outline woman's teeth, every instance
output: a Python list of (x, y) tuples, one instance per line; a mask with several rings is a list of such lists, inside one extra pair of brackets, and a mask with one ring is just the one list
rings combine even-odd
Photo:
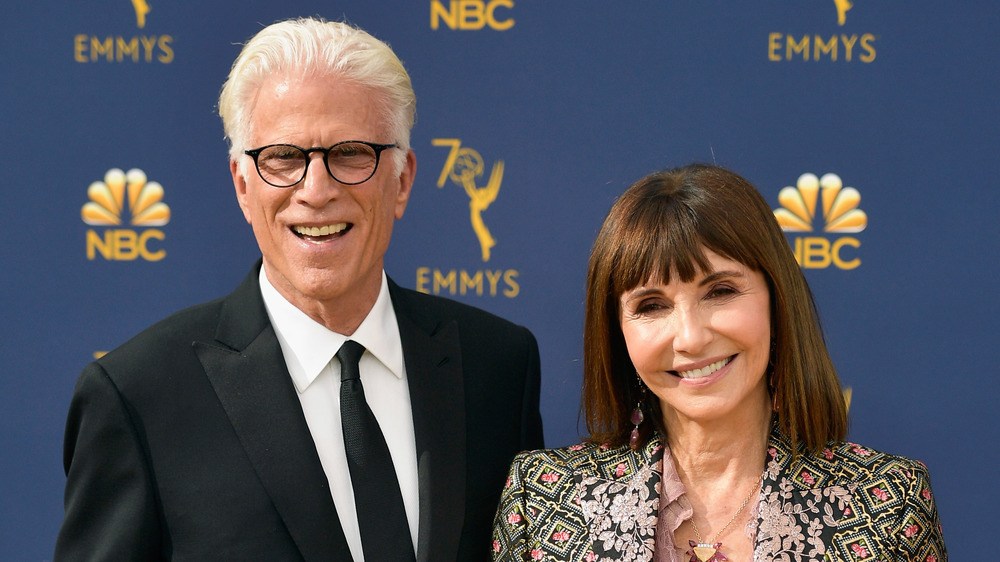
[(687, 371), (678, 371), (677, 373), (681, 378), (690, 379), (695, 379), (707, 376), (715, 372), (728, 364), (733, 359), (730, 357), (716, 362), (704, 367)]

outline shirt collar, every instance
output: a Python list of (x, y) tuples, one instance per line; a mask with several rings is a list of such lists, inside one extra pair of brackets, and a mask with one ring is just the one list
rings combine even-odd
[(398, 326), (388, 289), (387, 278), (383, 270), (380, 290), (374, 305), (356, 331), (349, 336), (334, 332), (314, 320), (283, 297), (269, 281), (262, 266), (259, 276), (262, 297), (270, 320), (280, 344), (289, 373), (299, 393), (303, 393), (329, 363), (347, 338), (356, 341), (364, 346), (368, 352), (398, 378), (402, 378), (404, 374), (402, 348)]

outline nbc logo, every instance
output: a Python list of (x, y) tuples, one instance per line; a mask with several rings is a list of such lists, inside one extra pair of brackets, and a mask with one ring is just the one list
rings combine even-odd
[[(455, 30), (480, 30), (486, 27), (499, 31), (505, 31), (515, 26), (515, 20), (510, 16), (510, 12), (514, 7), (514, 0), (446, 0), (431, 0), (430, 7), (430, 24), (432, 30), (438, 30), (442, 21), (446, 27)], [(498, 15), (498, 8), (503, 10)]]
[(148, 261), (159, 261), (165, 257), (165, 250), (150, 251), (149, 239), (163, 240), (165, 236), (162, 231), (151, 227), (165, 226), (170, 220), (170, 208), (162, 201), (164, 193), (163, 187), (158, 182), (148, 182), (146, 174), (142, 170), (135, 168), (125, 172), (116, 168), (108, 171), (102, 181), (93, 182), (88, 189), (88, 202), (82, 206), (81, 215), (83, 222), (91, 226), (114, 227), (123, 225), (123, 214), (128, 210), (129, 225), (144, 228), (141, 233), (131, 229), (111, 228), (105, 230), (102, 237), (93, 229), (87, 230), (87, 258), (93, 261), (98, 253), (107, 260), (128, 261), (141, 257)]
[(811, 232), (820, 194), (822, 195), (822, 208), (826, 232), (861, 232), (867, 226), (867, 217), (864, 211), (857, 208), (860, 201), (860, 193), (853, 187), (844, 187), (841, 179), (838, 175), (831, 173), (825, 174), (820, 180), (813, 173), (805, 173), (800, 176), (795, 187), (787, 186), (779, 192), (778, 199), (783, 207), (773, 211), (784, 232)]
[[(828, 173), (819, 178), (815, 174), (805, 173), (799, 177), (795, 187), (788, 186), (780, 190), (778, 197), (781, 207), (774, 210), (774, 215), (783, 231), (793, 233), (809, 233), (817, 230), (814, 226), (818, 213), (822, 213), (822, 231), (831, 234), (859, 233), (867, 227), (867, 214), (858, 207), (861, 197), (857, 189), (843, 186), (841, 178), (836, 174)], [(826, 268), (832, 264), (841, 269), (854, 269), (860, 265), (860, 258), (844, 259), (842, 252), (845, 246), (860, 248), (860, 241), (853, 237), (843, 236), (832, 241), (825, 237), (807, 236), (794, 238), (794, 251), (798, 263), (804, 268)]]

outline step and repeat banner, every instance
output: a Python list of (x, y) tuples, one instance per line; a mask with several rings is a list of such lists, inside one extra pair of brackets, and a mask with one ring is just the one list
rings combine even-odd
[(929, 466), (950, 552), (955, 560), (973, 560), (995, 519), (1000, 494), (991, 483), (1000, 461), (1000, 416), (997, 412), (1000, 250), (997, 73), (999, 7), (987, 0), (948, 4), (928, 0), (600, 1), (467, 0), (319, 1), (86, 0), (63, 4), (20, 2), (5, 6), (7, 24), (0, 38), (0, 195), (0, 318), (0, 560), (49, 560), (62, 515), (62, 432), (75, 379), (85, 364), (172, 311), (226, 294), (244, 277), (260, 253), (235, 201), (216, 99), (241, 43), (274, 20), (313, 15), (355, 23), (390, 44), (409, 68), (419, 104), (412, 142), (419, 163), (407, 216), (397, 223), (385, 268), (399, 284), (479, 306), (531, 328), (543, 356), (542, 404), (547, 445), (562, 446), (578, 441), (585, 269), (590, 246), (609, 206), (630, 183), (652, 171), (696, 161), (721, 164), (747, 177), (771, 203), (817, 297), (829, 345), (850, 400), (851, 440), (922, 460)]

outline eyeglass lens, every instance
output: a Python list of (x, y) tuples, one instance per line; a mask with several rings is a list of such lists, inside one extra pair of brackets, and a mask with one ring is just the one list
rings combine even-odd
[[(281, 187), (286, 187), (296, 184), (304, 178), (309, 161), (307, 151), (293, 145), (275, 145), (264, 148), (257, 157), (257, 168), (262, 178), (270, 184)], [(326, 156), (326, 166), (330, 174), (338, 181), (345, 184), (355, 184), (364, 182), (373, 175), (378, 161), (378, 155), (374, 149), (365, 144), (348, 142), (338, 144), (330, 148)]]

